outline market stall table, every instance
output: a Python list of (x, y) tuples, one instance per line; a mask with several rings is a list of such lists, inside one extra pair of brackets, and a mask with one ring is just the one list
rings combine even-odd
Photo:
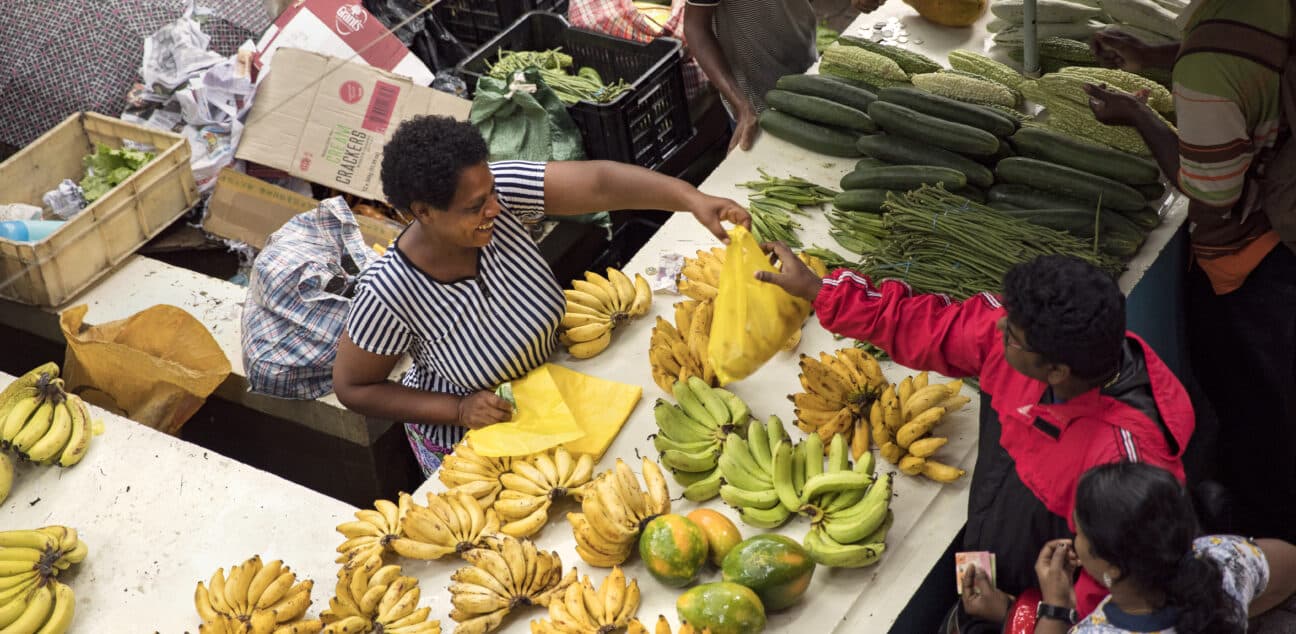
[[(281, 558), (303, 578), (315, 579), (313, 614), (328, 604), (337, 571), (335, 525), (352, 517), (353, 507), (285, 480), (93, 407), (94, 416), (104, 422), (104, 433), (94, 438), (84, 461), (68, 469), (19, 464), (11, 497), (0, 505), (0, 531), (62, 524), (75, 528), (90, 549), (86, 560), (58, 576), (77, 593), (76, 613), (71, 632), (161, 632), (169, 634), (197, 631), (199, 620), (192, 601), (196, 582), (208, 579), (217, 568), (228, 568), (258, 553), (267, 561)], [(15, 378), (0, 372), (0, 390)]]

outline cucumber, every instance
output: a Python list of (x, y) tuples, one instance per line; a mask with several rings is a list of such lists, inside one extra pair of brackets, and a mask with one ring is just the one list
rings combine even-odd
[(839, 185), (844, 190), (869, 189), (887, 189), (901, 191), (907, 191), (918, 188), (925, 184), (943, 184), (947, 190), (956, 190), (966, 186), (967, 180), (963, 173), (953, 169), (933, 166), (908, 165), (859, 169), (844, 176)]
[(1099, 176), (1072, 168), (1026, 157), (1010, 157), (1000, 161), (995, 170), (996, 176), (1004, 182), (1029, 185), (1049, 193), (1079, 199), (1087, 206), (1100, 204), (1120, 211), (1136, 211), (1147, 204), (1140, 193), (1130, 186), (1105, 177)]
[(1150, 206), (1146, 206), (1137, 211), (1131, 212), (1119, 212), (1122, 217), (1141, 229), (1149, 231), (1160, 224), (1161, 218), (1157, 209)]
[(987, 205), (991, 208), (998, 211), (1015, 210), (1019, 210), (1023, 208), (1008, 203), (990, 200)]
[(902, 87), (889, 87), (881, 90), (876, 97), (880, 100), (901, 105), (921, 113), (937, 117), (949, 121), (971, 126), (1001, 137), (1011, 135), (1017, 128), (1017, 123), (1006, 116), (988, 108), (951, 99), (914, 88)]
[(767, 110), (760, 115), (759, 122), (761, 128), (770, 134), (800, 147), (831, 156), (852, 158), (861, 156), (861, 151), (856, 146), (858, 135), (852, 134), (809, 122), (775, 110)]
[(988, 190), (988, 199), (992, 202), (1001, 202), (1011, 204), (1019, 208), (1034, 209), (1087, 208), (1087, 204), (1082, 200), (1053, 194), (1036, 189), (1027, 185), (1002, 183), (998, 183)]
[(862, 136), (856, 143), (858, 149), (864, 154), (893, 164), (914, 165), (929, 165), (954, 169), (964, 173), (969, 184), (987, 188), (993, 184), (994, 176), (990, 169), (968, 158), (952, 152), (923, 143), (896, 136), (884, 134)]
[(1130, 185), (1148, 185), (1159, 182), (1160, 172), (1156, 162), (1113, 149), (1079, 140), (1074, 137), (1035, 127), (1024, 127), (1013, 134), (1010, 140), (1019, 155), (1047, 161)]
[(974, 202), (981, 204), (986, 204), (986, 191), (971, 185), (956, 190), (955, 189), (952, 193), (962, 196)]
[(877, 99), (876, 94), (864, 89), (820, 75), (795, 74), (784, 76), (778, 80), (775, 87), (780, 90), (827, 99), (855, 109), (862, 113), (866, 111), (869, 104)]
[(836, 196), (833, 201), (834, 208), (845, 211), (877, 213), (882, 212), (882, 206), (891, 190), (881, 189), (859, 189), (844, 191)]
[(777, 110), (804, 120), (829, 126), (843, 128), (864, 133), (872, 133), (877, 131), (877, 126), (864, 112), (824, 98), (775, 89), (766, 93), (765, 98), (767, 105)]
[(1164, 196), (1166, 192), (1166, 188), (1164, 184), (1160, 182), (1150, 184), (1138, 185), (1134, 186), (1147, 201), (1154, 201), (1158, 200)]
[(855, 166), (855, 170), (860, 170), (877, 167), (886, 167), (891, 165), (891, 163), (872, 157), (866, 157), (858, 161)]
[(869, 106), (868, 115), (887, 133), (922, 141), (953, 152), (976, 156), (990, 156), (998, 151), (1000, 143), (998, 137), (981, 129), (931, 116), (894, 103), (878, 100)]
[[(1056, 209), (999, 209), (1002, 214), (1024, 220), (1040, 226), (1066, 232), (1080, 239), (1090, 241), (1094, 238), (1094, 212), (1090, 210), (1071, 208), (1060, 208)], [(1145, 235), (1116, 214), (1104, 214), (1101, 223), (1099, 247), (1104, 253), (1119, 257), (1128, 257), (1135, 254), (1144, 241)]]

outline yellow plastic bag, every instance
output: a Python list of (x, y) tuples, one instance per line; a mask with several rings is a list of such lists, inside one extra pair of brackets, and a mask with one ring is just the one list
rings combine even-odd
[(756, 271), (777, 271), (751, 234), (740, 226), (729, 230), (730, 240), (720, 278), (719, 290), (715, 302), (708, 352), (712, 366), (721, 386), (751, 375), (779, 351), (810, 314), (811, 306), (805, 300), (792, 296), (778, 286), (754, 279)]
[(63, 376), (67, 388), (89, 402), (166, 433), (175, 434), (231, 372), (230, 362), (204, 325), (183, 309), (168, 305), (153, 306), (126, 319), (90, 327), (82, 324), (89, 306), (81, 305), (65, 310), (60, 318), (61, 329), (67, 343)]
[(569, 451), (602, 456), (642, 396), (642, 387), (604, 380), (551, 364), (546, 364), (511, 384), (518, 410), (511, 421), (471, 431), (467, 434), (474, 450), (482, 455), (492, 457), (528, 455), (564, 444)]

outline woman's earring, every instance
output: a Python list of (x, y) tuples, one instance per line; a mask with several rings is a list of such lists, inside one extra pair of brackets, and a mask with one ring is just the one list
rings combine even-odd
[(1104, 586), (1110, 589), (1113, 583), (1110, 573), (1104, 572), (1102, 576), (1102, 581)]

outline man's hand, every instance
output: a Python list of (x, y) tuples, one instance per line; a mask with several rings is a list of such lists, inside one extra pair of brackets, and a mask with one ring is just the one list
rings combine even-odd
[(689, 210), (695, 218), (725, 244), (729, 243), (729, 236), (720, 221), (726, 221), (750, 230), (751, 226), (751, 219), (747, 210), (733, 200), (699, 193), (697, 200), (689, 206)]
[(458, 423), (470, 429), (478, 429), (502, 422), (510, 421), (513, 411), (512, 406), (508, 401), (489, 391), (479, 391), (469, 396), (460, 398), (458, 409)]
[(1151, 68), (1152, 47), (1138, 38), (1118, 29), (1106, 29), (1095, 33), (1091, 41), (1091, 50), (1099, 62), (1104, 66), (1113, 67), (1132, 72)]
[(1147, 90), (1141, 90), (1132, 95), (1119, 91), (1114, 91), (1106, 87), (1092, 84), (1084, 84), (1084, 90), (1089, 96), (1089, 106), (1096, 119), (1104, 124), (1130, 126), (1134, 125), (1136, 118), (1141, 110), (1145, 108), (1149, 94)]
[(870, 13), (881, 7), (884, 4), (885, 0), (851, 0), (851, 6), (861, 13)]
[(759, 281), (775, 284), (790, 294), (813, 303), (822, 287), (823, 281), (784, 244), (780, 242), (762, 244), (762, 248), (768, 253), (772, 252), (781, 264), (780, 272), (759, 271), (754, 274)]
[(1052, 605), (1068, 608), (1074, 608), (1076, 602), (1074, 590), (1074, 573), (1080, 563), (1069, 539), (1058, 539), (1049, 542), (1043, 547), (1038, 557), (1035, 568), (1040, 585), (1043, 601)]
[(1012, 604), (1012, 597), (994, 587), (990, 582), (987, 573), (974, 566), (968, 566), (962, 580), (963, 593), (961, 598), (965, 612), (969, 615), (995, 623), (1004, 623)]
[(745, 151), (749, 150), (760, 132), (759, 125), (759, 118), (755, 111), (749, 105), (745, 105), (737, 115), (735, 127), (729, 146), (729, 151), (733, 151), (737, 147)]

